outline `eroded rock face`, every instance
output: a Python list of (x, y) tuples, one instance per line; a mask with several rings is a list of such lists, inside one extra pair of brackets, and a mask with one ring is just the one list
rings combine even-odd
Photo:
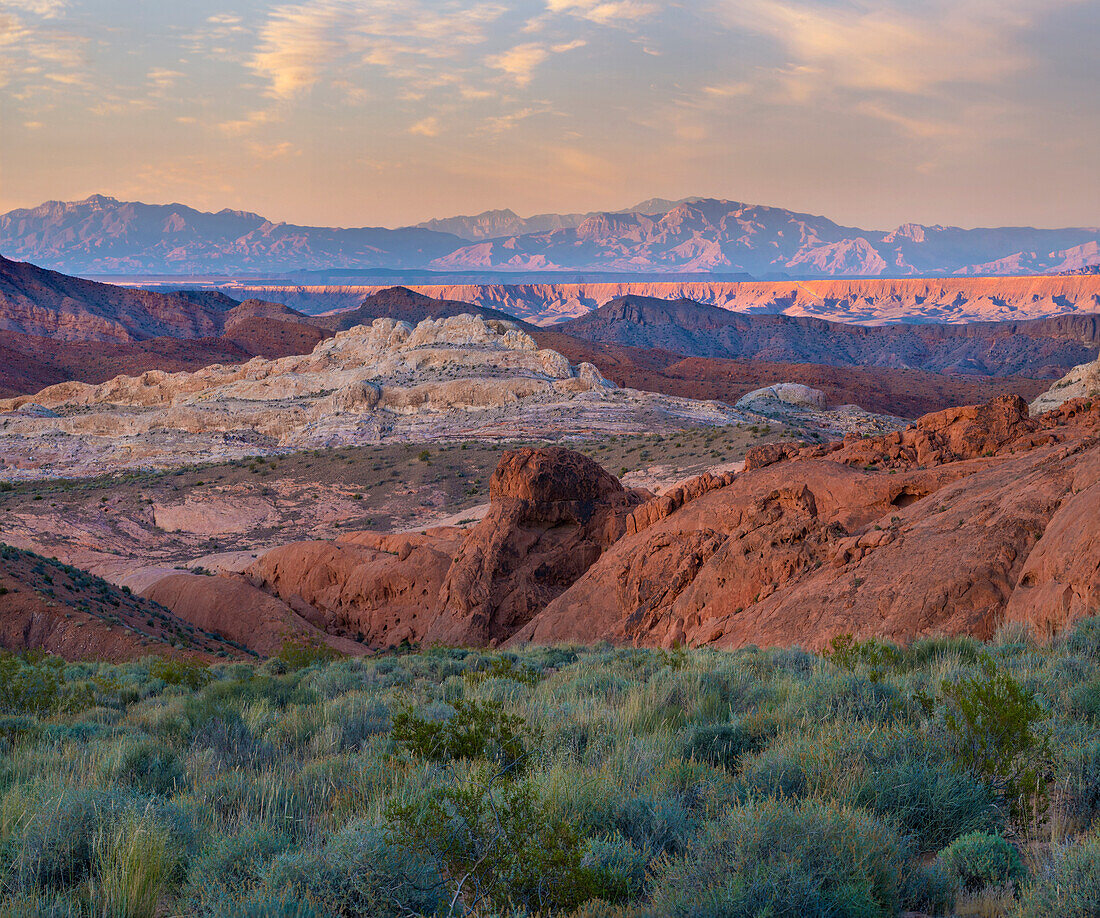
[(617, 480), (589, 458), (561, 447), (506, 452), (490, 482), (490, 511), (464, 541), (439, 593), (439, 613), (426, 638), (446, 643), (483, 644), (507, 638), (584, 573), (614, 541), (625, 532), (631, 512), (650, 496), (647, 491), (625, 490)]
[(1066, 402), (1075, 399), (1100, 397), (1100, 356), (1094, 361), (1074, 367), (1068, 374), (1057, 382), (1046, 392), (1038, 396), (1030, 405), (1033, 415), (1058, 408)]
[(512, 323), (467, 314), (423, 321), (414, 326), (391, 319), (376, 319), (370, 327), (356, 326), (319, 343), (310, 354), (207, 367), (194, 372), (149, 371), (138, 376), (119, 376), (98, 385), (65, 381), (31, 396), (0, 401), (0, 475), (15, 478), (87, 475), (131, 467), (162, 467), (325, 446), (479, 436), (559, 436), (567, 432), (626, 432), (761, 420), (723, 404), (617, 388), (587, 362), (574, 366), (556, 350), (540, 349), (532, 337)]
[(921, 635), (966, 633), (987, 639), (1004, 620), (1021, 621), (1048, 635), (1084, 615), (1100, 613), (1100, 438), (1100, 407), (1079, 402), (1032, 420), (1020, 400), (1000, 399), (987, 405), (929, 415), (905, 432), (829, 448), (795, 446), (648, 526), (619, 540), (574, 584), (518, 632), (513, 642), (610, 641), (665, 645), (678, 641), (732, 647), (753, 643), (821, 647), (839, 633), (906, 641)]

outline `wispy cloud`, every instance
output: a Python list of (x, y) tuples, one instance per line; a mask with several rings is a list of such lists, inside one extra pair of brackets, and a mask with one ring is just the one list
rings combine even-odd
[(409, 129), (409, 133), (429, 137), (434, 137), (439, 133), (440, 127), (438, 119), (434, 116), (429, 116), (413, 124)]
[(518, 86), (526, 86), (531, 82), (535, 70), (553, 54), (565, 53), (585, 46), (587, 42), (582, 38), (548, 46), (539, 42), (529, 42), (518, 45), (500, 54), (490, 56), (486, 60), (487, 66), (501, 71), (513, 79)]
[(398, 72), (414, 66), (422, 59), (441, 59), (451, 57), (462, 47), (486, 41), (486, 27), (506, 11), (502, 5), (492, 2), (474, 2), (466, 5), (448, 4), (444, 8), (418, 0), (312, 0), (308, 2), (277, 7), (260, 30), (259, 43), (250, 61), (251, 68), (268, 82), (270, 95), (281, 98), (290, 98), (314, 87), (331, 70), (340, 70), (346, 79), (347, 69), (369, 64)]
[(793, 64), (805, 67), (822, 88), (836, 86), (850, 89), (918, 94), (952, 83), (994, 83), (1025, 66), (1028, 60), (1018, 40), (1036, 13), (1066, 0), (927, 0), (923, 2), (853, 2), (834, 4), (788, 0), (732, 0), (721, 5), (721, 15), (729, 25), (773, 37), (787, 52)]
[(570, 13), (598, 24), (609, 25), (638, 22), (656, 13), (658, 9), (657, 4), (641, 0), (547, 0), (547, 8), (553, 13)]

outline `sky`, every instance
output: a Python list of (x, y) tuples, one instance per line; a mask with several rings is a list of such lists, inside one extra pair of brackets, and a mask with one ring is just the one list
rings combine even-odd
[(1097, 226), (1100, 222), (1100, 54), (1100, 0), (482, 0), (306, 0), (289, 3), (225, 0), (0, 0), (0, 211), (102, 193), (129, 200), (251, 210), (274, 220), (321, 225), (406, 225), (430, 218), (508, 207), (521, 214), (618, 209), (651, 197), (713, 196), (825, 215), (845, 225), (885, 230), (904, 222), (959, 225)]

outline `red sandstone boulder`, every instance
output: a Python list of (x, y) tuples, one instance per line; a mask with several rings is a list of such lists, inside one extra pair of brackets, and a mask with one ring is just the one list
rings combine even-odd
[(645, 491), (624, 489), (618, 481), (587, 456), (559, 447), (527, 449), (506, 453), (490, 480), (490, 510), (466, 538), (439, 591), (439, 613), (426, 635), (428, 641), (480, 645), (506, 639), (579, 578), (625, 530), (632, 511), (652, 495)]

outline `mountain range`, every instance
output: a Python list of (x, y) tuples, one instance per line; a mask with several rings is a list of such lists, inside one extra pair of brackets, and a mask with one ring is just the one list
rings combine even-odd
[(508, 210), (434, 220), (399, 229), (311, 227), (271, 221), (255, 213), (227, 210), (208, 214), (180, 204), (153, 205), (94, 195), (80, 202), (50, 202), (0, 215), (0, 253), (72, 274), (261, 274), (337, 268), (356, 269), (521, 272), (576, 270), (657, 276), (670, 273), (733, 274), (791, 278), (889, 276), (1000, 275), (1078, 271), (1100, 263), (1100, 228), (1037, 229), (1028, 227), (964, 228), (905, 224), (887, 232), (843, 226), (821, 216), (719, 199), (650, 200), (620, 212), (541, 214), (525, 219)]

